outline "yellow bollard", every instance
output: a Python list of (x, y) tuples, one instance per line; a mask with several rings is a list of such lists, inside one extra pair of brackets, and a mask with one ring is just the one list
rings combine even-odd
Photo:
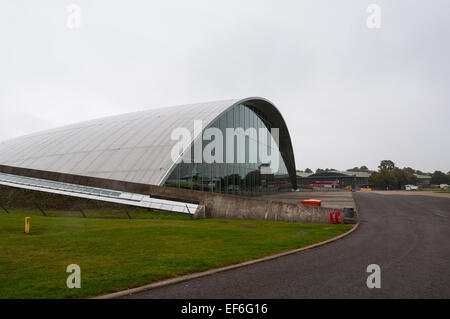
[(26, 217), (25, 220), (25, 233), (28, 234), (30, 233), (30, 225), (31, 219), (30, 217)]

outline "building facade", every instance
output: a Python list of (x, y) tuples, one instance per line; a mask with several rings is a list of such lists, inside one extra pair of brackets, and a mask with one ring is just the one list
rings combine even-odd
[[(217, 162), (207, 163), (204, 158), (201, 163), (194, 163), (195, 144), (199, 144), (200, 139), (191, 144), (188, 163), (180, 163), (173, 168), (164, 185), (168, 186), (206, 191), (246, 195), (253, 195), (293, 188), (292, 182), (286, 178), (289, 174), (283, 157), (274, 138), (271, 134), (272, 125), (270, 120), (264, 113), (242, 103), (233, 106), (208, 125), (206, 129), (213, 128), (220, 130), (223, 139), (221, 143), (222, 151), (215, 151), (222, 154)], [(273, 170), (269, 163), (261, 158), (261, 150), (272, 156), (277, 156)], [(242, 128), (230, 137), (226, 130), (230, 128)], [(204, 140), (198, 148), (204, 153), (208, 142)], [(253, 129), (257, 134), (245, 134), (249, 129)], [(239, 152), (242, 148), (242, 158), (239, 160)], [(228, 141), (231, 137), (232, 141)]]
[(297, 181), (299, 185), (307, 185), (313, 187), (338, 188), (344, 188), (350, 186), (355, 189), (365, 186), (369, 185), (369, 178), (371, 174), (370, 172), (328, 171), (327, 172), (311, 173), (310, 174), (304, 173), (297, 173)]

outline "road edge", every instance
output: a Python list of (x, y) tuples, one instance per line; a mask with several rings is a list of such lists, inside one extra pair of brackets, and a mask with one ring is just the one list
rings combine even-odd
[(300, 248), (264, 257), (247, 261), (240, 263), (196, 273), (176, 277), (155, 282), (150, 284), (113, 293), (94, 297), (91, 299), (114, 299), (146, 291), (187, 281), (215, 274), (263, 262), (298, 253), (328, 244), (346, 237), (355, 231), (359, 227), (360, 223), (359, 220), (350, 230), (345, 233), (329, 239), (325, 241)]

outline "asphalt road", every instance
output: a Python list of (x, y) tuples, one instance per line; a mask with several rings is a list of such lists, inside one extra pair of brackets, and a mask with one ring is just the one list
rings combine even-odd
[[(450, 198), (443, 198), (424, 196), (385, 195), (359, 192), (354, 194), (361, 218), (361, 225), (354, 233), (333, 243), (304, 252), (234, 270), (140, 293), (127, 298), (315, 298), (450, 298)], [(366, 269), (369, 264), (378, 264), (381, 268), (381, 289), (368, 289), (366, 284), (367, 274)]]

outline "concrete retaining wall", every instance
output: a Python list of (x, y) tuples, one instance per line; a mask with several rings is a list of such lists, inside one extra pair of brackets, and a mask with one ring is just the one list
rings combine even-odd
[(243, 219), (272, 220), (295, 222), (316, 223), (329, 223), (329, 213), (331, 210), (326, 208), (305, 206), (300, 204), (293, 204), (276, 201), (261, 200), (252, 198), (239, 198), (224, 196), (214, 196), (205, 200), (201, 205), (205, 205), (205, 218)]

